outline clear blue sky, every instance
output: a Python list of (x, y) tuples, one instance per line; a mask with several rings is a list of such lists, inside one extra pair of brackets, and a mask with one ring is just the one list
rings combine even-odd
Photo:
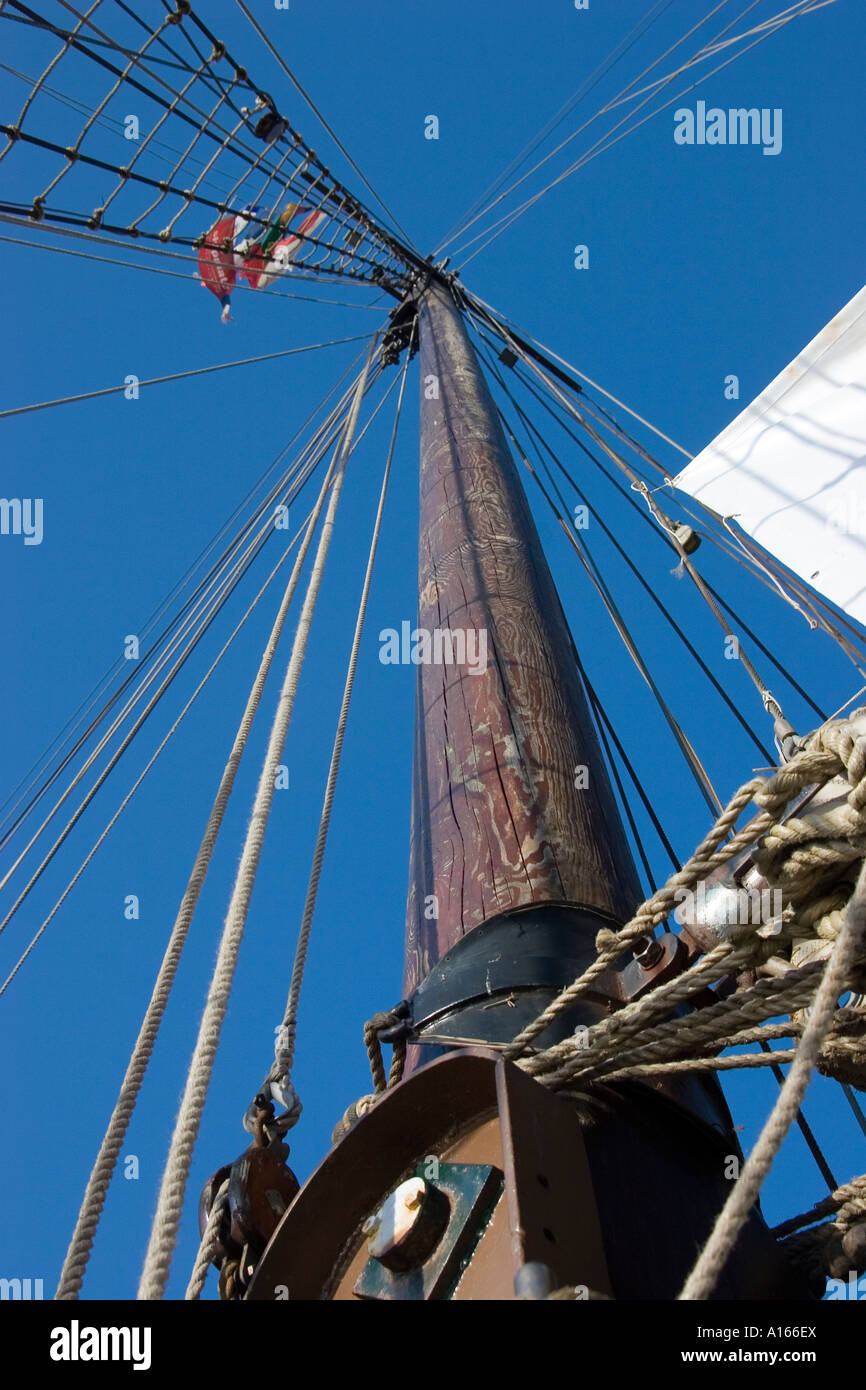
[[(696, 453), (770, 380), (860, 287), (866, 215), (861, 174), (866, 34), (854, 0), (840, 0), (789, 26), (695, 89), (685, 101), (783, 109), (783, 152), (770, 158), (754, 147), (677, 147), (669, 109), (568, 180), (468, 266), (465, 283)], [(44, 543), (0, 537), (3, 608), (2, 782), (12, 788), (182, 573), (358, 349), (354, 345), (255, 367), (3, 421), (3, 496), (44, 498)], [(1, 1275), (40, 1277), (52, 1289), (277, 600), (263, 605), (0, 1004), (3, 1109), (8, 1121), (0, 1164), (7, 1201)], [(651, 6), (630, 0), (577, 12), (569, 0), (350, 4), (345, 0), (294, 0), (286, 13), (258, 0), (256, 15), (424, 254)], [(296, 1079), (306, 1110), (291, 1137), (293, 1166), (303, 1179), (326, 1152), (332, 1127), (352, 1099), (370, 1089), (361, 1024), (399, 998), (406, 886), (414, 684), (411, 669), (379, 665), (377, 632), (414, 616), (417, 531), (417, 377), (411, 374), (303, 996)], [(240, 1120), (268, 1065), (288, 979), (390, 421), (387, 408), (353, 460), (287, 748), (291, 790), (278, 794), (201, 1136), (169, 1296), (181, 1297), (198, 1242), (195, 1206), (204, 1177), (246, 1147)], [(226, 329), (213, 299), (193, 283), (2, 244), (5, 341), (2, 408), (68, 394), (372, 329), (378, 315), (242, 293)], [(139, 1157), (140, 1179), (116, 1177), (84, 1288), (88, 1297), (134, 1297), (164, 1159), (274, 706), (267, 693), (124, 1153)], [(652, 793), (677, 850), (686, 855), (704, 832), (707, 812), (562, 535), (531, 498), (584, 662)], [(734, 789), (758, 762), (752, 747), (689, 665), (608, 546), (594, 550), (667, 696), (724, 793)], [(76, 868), (253, 593), (251, 576), (0, 942), (4, 976)], [(705, 546), (702, 567), (830, 711), (855, 691), (855, 673), (828, 642)], [(723, 660), (721, 637), (667, 554), (578, 455), (566, 458), (736, 699), (768, 736), (746, 674)], [(207, 20), (350, 187), (359, 184), (233, 4), (208, 0)], [(827, 1082), (815, 1082), (805, 1105), (840, 1182), (864, 1170), (864, 1138)], [(580, 110), (584, 118), (703, 15), (706, 5), (677, 0)], [(796, 1133), (765, 1189), (765, 1214), (774, 1222), (823, 1196), (822, 1182)], [(776, 1090), (766, 1073), (725, 1084), (748, 1149)], [(40, 191), (43, 167), (16, 149), (0, 170), (12, 199)], [(4, 22), (3, 62), (33, 75), (37, 50), (28, 30)], [(0, 70), (3, 121), (18, 112), (26, 87)], [(575, 244), (590, 246), (590, 269), (573, 269)], [(740, 376), (741, 402), (723, 397), (728, 373)], [(785, 700), (794, 724), (810, 727), (799, 699)], [(439, 116), (440, 140), (424, 140), (424, 118)], [(139, 895), (140, 920), (124, 919), (124, 898)], [(678, 456), (659, 445), (659, 459), (673, 472)]]

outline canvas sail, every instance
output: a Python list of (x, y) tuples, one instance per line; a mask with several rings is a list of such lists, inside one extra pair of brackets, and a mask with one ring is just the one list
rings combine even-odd
[(675, 479), (677, 486), (723, 517), (729, 517), (784, 564), (854, 618), (866, 626), (866, 290), (865, 286), (779, 375)]

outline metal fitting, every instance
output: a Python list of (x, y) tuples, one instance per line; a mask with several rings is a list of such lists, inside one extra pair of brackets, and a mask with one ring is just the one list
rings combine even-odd
[(638, 964), (645, 970), (651, 969), (663, 957), (664, 949), (662, 945), (657, 939), (649, 937), (637, 938), (633, 946), (633, 955)]

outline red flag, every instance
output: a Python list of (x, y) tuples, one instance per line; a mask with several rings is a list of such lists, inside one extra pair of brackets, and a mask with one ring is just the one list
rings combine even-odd
[(205, 242), (199, 249), (198, 258), (199, 271), (202, 284), (218, 298), (222, 306), (222, 319), (224, 323), (230, 318), (230, 294), (236, 282), (233, 242), (235, 231), (235, 215), (231, 214), (217, 221), (207, 234)]

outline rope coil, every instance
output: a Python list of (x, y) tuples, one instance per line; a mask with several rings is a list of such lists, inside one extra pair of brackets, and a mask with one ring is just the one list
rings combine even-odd
[[(735, 793), (691, 858), (617, 931), (602, 929), (596, 937), (597, 959), (503, 1050), (504, 1055), (552, 1090), (574, 1083), (641, 1078), (661, 1072), (777, 1065), (782, 1060), (791, 1066), (771, 1114), (679, 1298), (704, 1299), (710, 1295), (798, 1110), (814, 1069), (866, 1089), (866, 1009), (859, 994), (840, 1007), (840, 998), (866, 984), (866, 708), (847, 718), (828, 722), (805, 740), (802, 749), (768, 778), (752, 778)], [(682, 889), (690, 890), (748, 850), (771, 886), (783, 886), (788, 907), (770, 922), (738, 921), (718, 929), (718, 941), (684, 971), (576, 1036), (527, 1056), (528, 1047), (628, 948), (669, 916)], [(834, 1192), (830, 1202), (776, 1232), (789, 1253), (832, 1272), (866, 1265), (866, 1177)], [(391, 1077), (386, 1082), (379, 1035), (400, 1021), (395, 1012), (375, 1015), (363, 1030), (377, 1096), (400, 1076), (396, 1045)], [(683, 1018), (670, 1017), (673, 1008), (731, 975), (745, 982), (731, 995)], [(718, 1056), (721, 1050), (786, 1037), (797, 1040), (794, 1049)], [(335, 1143), (368, 1107), (356, 1101), (335, 1130)], [(835, 1209), (835, 1221), (800, 1233), (799, 1226)], [(737, 821), (751, 801), (759, 812), (738, 830)], [(797, 798), (798, 813), (785, 819), (787, 809)], [(786, 1024), (765, 1022), (787, 1012)]]

